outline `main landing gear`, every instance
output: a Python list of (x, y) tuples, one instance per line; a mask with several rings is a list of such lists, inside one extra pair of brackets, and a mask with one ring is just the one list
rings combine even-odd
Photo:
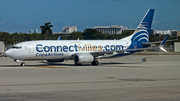
[(99, 62), (98, 61), (94, 61), (90, 64), (93, 66), (98, 66)]
[[(90, 64), (93, 66), (98, 66), (99, 62), (98, 61), (94, 61)], [(81, 65), (81, 63), (75, 63), (76, 66)]]

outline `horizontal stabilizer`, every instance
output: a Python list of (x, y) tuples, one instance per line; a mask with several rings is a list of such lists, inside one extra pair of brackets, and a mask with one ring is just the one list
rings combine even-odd
[(163, 46), (158, 47), (161, 48), (159, 49), (165, 52), (166, 52), (168, 51), (164, 49)]
[(179, 39), (167, 40), (167, 37), (170, 35), (167, 35), (166, 38), (165, 37), (163, 41), (148, 42), (143, 42), (143, 46), (144, 45), (152, 44), (161, 43), (160, 45), (164, 45), (166, 41), (167, 42), (172, 41), (177, 41)]
[[(158, 43), (162, 43), (162, 41), (157, 41), (153, 42), (147, 42), (143, 43), (143, 45), (154, 44)], [(178, 39), (175, 39), (171, 40), (166, 40), (166, 42), (175, 41), (179, 40)]]
[(167, 35), (161, 43), (160, 45), (164, 45), (169, 35), (168, 33)]

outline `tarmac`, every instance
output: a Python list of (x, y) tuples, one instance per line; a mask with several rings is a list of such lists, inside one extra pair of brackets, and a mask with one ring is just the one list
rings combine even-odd
[[(6, 57), (0, 57), (0, 101), (179, 101), (180, 97), (180, 55), (159, 55), (130, 55), (125, 57), (106, 59), (99, 59), (100, 64), (97, 66), (92, 66), (89, 64), (83, 64), (80, 66), (75, 66), (73, 61), (66, 61), (61, 63), (57, 63), (49, 64), (45, 61), (27, 61), (25, 67), (21, 67), (19, 63), (14, 62), (13, 59)], [(142, 58), (146, 58), (148, 60), (146, 62), (142, 62)]]

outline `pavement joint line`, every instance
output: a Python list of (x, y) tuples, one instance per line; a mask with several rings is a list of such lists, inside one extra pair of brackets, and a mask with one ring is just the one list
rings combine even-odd
[(61, 67), (49, 66), (31, 66), (29, 67), (33, 67), (44, 68), (69, 68), (67, 67)]
[(5, 86), (25, 86), (40, 85), (55, 85), (70, 84), (79, 84), (83, 83), (81, 84), (91, 83), (95, 84), (96, 83), (105, 83), (120, 82), (149, 82), (164, 81), (179, 81), (180, 79), (162, 79), (151, 81), (130, 81), (122, 80), (118, 79), (120, 80), (108, 81), (97, 81), (83, 82), (71, 82), (57, 83), (41, 83), (27, 84), (16, 84), (4, 85), (0, 85), (0, 87)]

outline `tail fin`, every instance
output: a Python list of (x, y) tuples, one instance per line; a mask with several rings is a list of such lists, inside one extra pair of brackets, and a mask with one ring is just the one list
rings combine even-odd
[(132, 35), (131, 40), (132, 41), (139, 41), (144, 42), (149, 41), (149, 35), (151, 30), (151, 26), (154, 13), (154, 9), (149, 9), (144, 17), (135, 31)]
[(58, 40), (61, 40), (61, 36), (60, 37), (59, 35)]

